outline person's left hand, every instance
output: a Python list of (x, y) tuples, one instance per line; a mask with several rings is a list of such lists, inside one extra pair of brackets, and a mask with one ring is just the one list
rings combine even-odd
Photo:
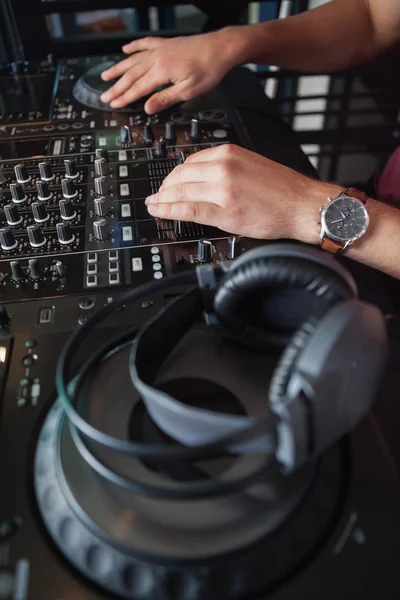
[(296, 239), (311, 243), (318, 242), (318, 225), (319, 209), (330, 193), (337, 192), (337, 187), (310, 179), (286, 167), (250, 151), (234, 145), (228, 144), (201, 151), (188, 157), (184, 164), (177, 166), (164, 181), (158, 192), (145, 200), (149, 213), (156, 218), (175, 220), (190, 221), (217, 227), (228, 232), (259, 239)]

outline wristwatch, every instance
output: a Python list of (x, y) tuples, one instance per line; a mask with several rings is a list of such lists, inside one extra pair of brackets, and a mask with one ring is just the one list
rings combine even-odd
[(354, 242), (360, 238), (366, 233), (369, 224), (368, 205), (368, 198), (364, 193), (354, 188), (346, 188), (337, 196), (333, 198), (328, 198), (327, 204), (320, 209), (321, 217), (319, 222), (321, 225), (320, 244), (322, 249), (333, 254), (340, 254), (345, 250)]

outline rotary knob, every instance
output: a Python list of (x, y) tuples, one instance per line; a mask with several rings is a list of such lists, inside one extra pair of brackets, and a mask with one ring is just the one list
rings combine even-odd
[(162, 136), (160, 139), (156, 141), (155, 154), (156, 157), (161, 158), (165, 156), (166, 154), (166, 142), (165, 140)]
[(52, 195), (52, 194), (49, 189), (49, 186), (47, 182), (42, 180), (36, 181), (37, 196), (39, 200), (43, 201), (51, 199)]
[(63, 179), (61, 182), (62, 191), (64, 198), (73, 198), (77, 196), (78, 192), (75, 187), (74, 182), (70, 179)]
[(104, 217), (108, 215), (108, 207), (106, 198), (104, 196), (100, 196), (94, 199), (94, 211), (97, 217)]
[(18, 261), (11, 261), (10, 263), (11, 275), (13, 280), (15, 281), (19, 281), (24, 278), (24, 274), (21, 265)]
[(31, 247), (36, 248), (43, 246), (46, 242), (46, 238), (45, 238), (42, 230), (40, 224), (36, 224), (27, 227), (28, 236)]
[(19, 165), (15, 165), (14, 169), (15, 173), (15, 176), (18, 183), (28, 183), (31, 179), (31, 178), (27, 170), (26, 166), (22, 164), (17, 164)]
[(95, 152), (95, 158), (97, 159), (104, 158), (106, 161), (108, 158), (108, 154), (106, 149), (101, 148), (97, 148)]
[(100, 196), (105, 196), (108, 192), (108, 182), (106, 178), (107, 177), (98, 177), (94, 179), (94, 181), (95, 193)]
[(131, 132), (129, 126), (125, 125), (120, 127), (120, 139), (122, 144), (131, 144), (132, 142), (132, 137)]
[(39, 164), (39, 171), (41, 180), (45, 181), (49, 181), (54, 180), (55, 176), (52, 170), (52, 167), (50, 162), (42, 162), (40, 163)]
[(56, 228), (57, 232), (58, 240), (61, 244), (69, 244), (73, 242), (75, 238), (74, 234), (72, 232), (71, 227), (69, 223), (61, 222), (56, 224)]
[(176, 139), (176, 130), (174, 122), (171, 121), (167, 121), (165, 125), (165, 139), (169, 141), (174, 142)]
[(59, 204), (60, 214), (62, 219), (66, 221), (73, 219), (76, 215), (71, 199), (66, 198), (61, 200), (60, 200)]
[(195, 141), (199, 139), (200, 135), (199, 125), (199, 121), (197, 119), (193, 119), (191, 120), (190, 131), (190, 138)]
[(77, 170), (76, 164), (74, 160), (72, 159), (65, 159), (64, 161), (65, 173), (65, 177), (69, 179), (74, 179), (78, 177), (79, 177), (79, 173)]
[(100, 159), (95, 159), (94, 164), (95, 171), (96, 175), (101, 176), (106, 176), (108, 173), (108, 167), (107, 160), (104, 158), (98, 158)]
[(106, 220), (104, 219), (100, 219), (98, 220), (93, 222), (94, 236), (98, 241), (106, 241), (109, 237), (108, 225)]
[(206, 239), (201, 239), (198, 241), (197, 256), (197, 261), (201, 263), (208, 263), (212, 261), (212, 242)]
[(34, 219), (36, 223), (41, 223), (46, 222), (49, 218), (50, 217), (48, 213), (47, 212), (45, 204), (42, 202), (34, 202), (31, 206), (33, 214)]
[(8, 225), (13, 226), (20, 224), (23, 220), (19, 213), (18, 209), (15, 205), (9, 204), (11, 205), (5, 205), (4, 208), (5, 215)]
[(147, 144), (152, 144), (154, 137), (153, 131), (151, 127), (150, 123), (147, 123), (144, 128), (143, 133), (143, 141)]
[(9, 227), (5, 227), (0, 229), (0, 243), (2, 250), (8, 251), (14, 249), (18, 244), (11, 229)]
[(36, 259), (30, 259), (28, 263), (28, 270), (30, 275), (32, 279), (39, 279), (43, 275), (41, 267), (38, 260)]
[(226, 254), (226, 257), (230, 260), (232, 260), (241, 255), (242, 249), (241, 241), (240, 237), (236, 236), (231, 236), (228, 240), (228, 246)]
[(11, 182), (10, 187), (11, 198), (14, 203), (17, 204), (23, 203), (27, 198), (27, 197), (20, 183), (12, 183)]

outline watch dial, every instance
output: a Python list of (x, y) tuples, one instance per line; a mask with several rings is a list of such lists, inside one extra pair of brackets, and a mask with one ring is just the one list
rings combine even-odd
[(325, 225), (328, 233), (340, 240), (346, 241), (354, 239), (360, 236), (366, 230), (368, 217), (367, 212), (363, 204), (357, 200), (346, 196), (333, 201), (330, 203), (325, 212)]

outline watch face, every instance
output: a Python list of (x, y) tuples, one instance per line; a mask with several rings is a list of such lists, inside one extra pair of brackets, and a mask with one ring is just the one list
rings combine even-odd
[(326, 233), (335, 240), (348, 242), (359, 238), (367, 229), (369, 220), (367, 211), (364, 205), (360, 200), (347, 196), (342, 196), (330, 202), (324, 211), (323, 216), (323, 225)]

